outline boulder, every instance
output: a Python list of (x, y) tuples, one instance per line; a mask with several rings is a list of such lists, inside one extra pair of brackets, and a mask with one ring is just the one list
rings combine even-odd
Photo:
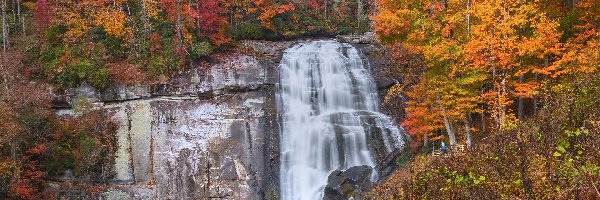
[(362, 192), (372, 187), (373, 183), (371, 179), (373, 168), (364, 164), (363, 166), (359, 166), (351, 167), (344, 171), (340, 170), (336, 170), (331, 173), (328, 177), (328, 182), (324, 190), (323, 200), (344, 200), (352, 198), (355, 199), (362, 199), (358, 195)]

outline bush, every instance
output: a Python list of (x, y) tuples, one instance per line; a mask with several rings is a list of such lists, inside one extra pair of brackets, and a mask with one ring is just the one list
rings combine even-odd
[(114, 58), (124, 58), (126, 55), (126, 53), (121, 44), (124, 42), (121, 39), (111, 36), (103, 40), (102, 43), (111, 54), (113, 57)]
[(395, 162), (396, 160), (396, 165), (400, 168), (407, 166), (413, 159), (413, 155), (409, 149), (410, 148), (404, 148), (404, 149), (398, 157), (396, 157)]
[(233, 38), (238, 40), (249, 39), (261, 39), (263, 36), (263, 30), (261, 29), (259, 24), (255, 23), (248, 22), (244, 22), (239, 25), (233, 27), (232, 29), (232, 33), (231, 33)]
[(191, 49), (189, 53), (190, 58), (195, 59), (199, 59), (206, 56), (210, 55), (214, 50), (213, 46), (208, 42), (204, 41), (200, 42), (194, 42), (191, 47)]
[(80, 61), (75, 61), (74, 63), (70, 63), (66, 65), (62, 73), (55, 77), (55, 82), (63, 86), (68, 86), (72, 87), (77, 85), (82, 82), (87, 81), (93, 86), (99, 88), (106, 88), (108, 85), (108, 70), (104, 68), (97, 67), (88, 60), (84, 60)]
[(61, 39), (62, 34), (66, 33), (68, 29), (67, 28), (66, 26), (62, 25), (57, 25), (59, 26), (54, 26), (47, 29), (44, 33), (47, 39), (47, 41), (51, 43), (51, 45), (57, 45), (61, 43), (62, 43), (62, 37)]
[(110, 53), (113, 58), (121, 58), (125, 57), (126, 53), (122, 46), (123, 41), (120, 39), (116, 37), (112, 36), (108, 36), (106, 32), (103, 28), (99, 27), (95, 27), (90, 30), (90, 33), (92, 38), (92, 42), (96, 43), (101, 44), (103, 45), (105, 50), (106, 50)]
[(161, 53), (161, 54), (154, 55), (151, 57), (150, 62), (148, 66), (145, 70), (151, 77), (156, 78), (163, 78), (170, 74), (173, 70), (177, 68), (179, 60), (179, 59), (175, 54), (174, 52), (170, 51), (170, 49), (164, 49)]
[(72, 170), (75, 177), (82, 178), (110, 178), (105, 176), (109, 175), (108, 170), (113, 166), (113, 156), (116, 149), (116, 136), (117, 124), (113, 121), (104, 121), (107, 117), (106, 113), (99, 111), (92, 111), (82, 115), (81, 117), (65, 119), (57, 131), (50, 136), (44, 143), (48, 147), (48, 151), (44, 154), (41, 164), (43, 171), (48, 173), (51, 176), (62, 176), (65, 170)]

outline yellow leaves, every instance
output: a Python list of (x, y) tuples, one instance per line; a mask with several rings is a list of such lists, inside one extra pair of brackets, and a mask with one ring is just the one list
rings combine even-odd
[(68, 23), (69, 29), (65, 34), (63, 37), (67, 42), (72, 43), (76, 41), (82, 36), (89, 31), (91, 27), (89, 23), (85, 20), (81, 19), (73, 19)]
[(384, 101), (385, 103), (389, 103), (390, 99), (394, 98), (393, 97), (398, 95), (402, 93), (405, 85), (402, 85), (398, 83), (396, 83), (389, 89), (385, 97), (384, 96)]
[(257, 6), (262, 6), (263, 8), (262, 12), (261, 13), (258, 18), (261, 22), (261, 26), (265, 27), (265, 28), (273, 30), (274, 28), (273, 23), (272, 25), (271, 19), (275, 16), (279, 14), (282, 14), (288, 11), (296, 9), (291, 5), (263, 5), (266, 4), (265, 0), (258, 0), (256, 3)]
[(98, 26), (102, 27), (106, 31), (108, 35), (116, 37), (121, 38), (130, 33), (130, 29), (125, 27), (126, 19), (127, 19), (126, 15), (122, 12), (111, 9), (106, 9), (101, 12), (96, 16), (95, 23)]
[(160, 19), (160, 11), (158, 3), (158, 0), (143, 0), (143, 7), (145, 11), (147, 16), (153, 19)]
[(442, 30), (442, 36), (447, 38), (451, 36), (452, 32), (452, 29), (455, 27), (451, 26), (445, 26)]
[(537, 94), (538, 93), (537, 91), (539, 88), (539, 84), (535, 83), (515, 83), (514, 85), (514, 89), (513, 94), (518, 97), (531, 97)]
[(23, 2), (22, 5), (31, 10), (34, 10), (36, 7), (36, 3), (32, 2), (28, 2), (30, 1), (26, 2)]
[(387, 37), (392, 37), (402, 35), (404, 31), (408, 31), (409, 27), (409, 21), (402, 19), (397, 14), (390, 11), (385, 10), (372, 17), (372, 20), (376, 22), (377, 26), (374, 27), (374, 32), (380, 36)]
[(52, 23), (59, 24), (67, 26), (67, 30), (63, 37), (67, 43), (74, 43), (78, 41), (80, 37), (88, 33), (91, 28), (95, 26), (101, 27), (106, 31), (108, 35), (123, 38), (130, 35), (131, 30), (125, 26), (127, 19), (127, 17), (121, 7), (125, 0), (112, 0), (84, 1), (66, 0), (64, 1), (53, 1), (55, 10), (54, 9), (55, 16)]

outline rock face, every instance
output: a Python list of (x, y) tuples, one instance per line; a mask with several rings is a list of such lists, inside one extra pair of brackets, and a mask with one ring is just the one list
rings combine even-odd
[(401, 120), (404, 116), (405, 100), (403, 96), (399, 95), (393, 96), (389, 96), (387, 102), (383, 102), (383, 97), (385, 97), (389, 89), (396, 84), (402, 84), (403, 82), (399, 72), (392, 70), (398, 68), (390, 58), (389, 52), (388, 52), (378, 44), (370, 43), (364, 44), (354, 44), (361, 52), (366, 63), (369, 63), (369, 68), (373, 76), (379, 95), (382, 100), (380, 107), (381, 112), (391, 117), (397, 122)]
[(269, 166), (268, 162), (270, 141), (277, 139), (268, 137), (276, 135), (276, 124), (272, 117), (272, 99), (269, 92), (249, 92), (233, 96), (207, 100), (167, 98), (152, 99), (128, 102), (114, 108), (115, 117), (122, 123), (118, 133), (119, 148), (117, 153), (115, 169), (116, 175), (114, 181), (137, 185), (155, 185), (152, 197), (174, 199), (224, 198), (239, 199), (255, 199), (261, 197), (263, 191), (256, 190), (263, 187), (258, 180), (269, 180), (269, 172), (275, 164)]
[(355, 199), (361, 199), (358, 195), (365, 189), (371, 188), (373, 184), (371, 180), (373, 169), (372, 167), (364, 165), (365, 166), (358, 166), (352, 167), (344, 171), (336, 170), (329, 175), (328, 179), (328, 183), (324, 190), (324, 200), (344, 200), (352, 198)]
[(367, 32), (359, 35), (343, 35), (337, 36), (336, 40), (337, 39), (341, 42), (353, 44), (366, 44), (375, 43), (376, 41), (376, 36), (374, 32)]
[[(279, 121), (275, 103), (275, 85), (278, 80), (277, 66), (285, 49), (295, 42), (253, 42), (242, 43), (254, 51), (250, 53), (235, 53), (205, 68), (189, 67), (173, 76), (170, 81), (162, 84), (127, 86), (112, 86), (102, 92), (86, 85), (58, 93), (53, 98), (53, 106), (59, 115), (77, 115), (74, 108), (80, 99), (91, 102), (94, 108), (107, 110), (119, 124), (117, 139), (118, 147), (115, 157), (114, 173), (112, 180), (100, 180), (109, 184), (101, 192), (92, 194), (76, 188), (61, 191), (58, 195), (68, 199), (272, 199), (279, 199)], [(341, 184), (365, 186), (372, 168), (355, 167), (329, 178), (333, 180), (342, 180)], [(372, 145), (379, 152), (385, 152), (385, 143)], [(341, 187), (332, 187), (332, 192), (340, 192)], [(386, 155), (377, 155), (377, 161), (383, 160)], [(380, 78), (375, 74), (375, 81)], [(381, 137), (373, 140), (381, 141)]]
[(278, 56), (275, 52), (282, 52), (287, 43), (272, 45), (254, 42), (254, 47), (258, 55), (234, 54), (215, 63), (207, 68), (189, 68), (178, 73), (167, 83), (151, 85), (127, 86), (112, 86), (104, 91), (98, 91), (86, 85), (65, 91), (62, 95), (55, 95), (53, 102), (58, 114), (68, 115), (75, 114), (74, 109), (79, 99), (84, 99), (89, 102), (97, 109), (103, 109), (111, 113), (120, 126), (117, 135), (118, 148), (115, 157), (114, 174), (108, 188), (99, 194), (87, 194), (77, 190), (61, 191), (61, 195), (68, 198), (86, 196), (90, 198), (115, 199), (269, 199), (277, 196), (278, 192), (279, 148), (277, 115), (274, 99), (274, 86), (276, 81)]

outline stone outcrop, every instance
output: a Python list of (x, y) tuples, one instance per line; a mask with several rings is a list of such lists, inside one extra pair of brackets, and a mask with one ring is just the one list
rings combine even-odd
[(360, 199), (359, 194), (366, 189), (370, 188), (374, 185), (371, 179), (373, 168), (365, 165), (366, 166), (355, 166), (343, 171), (341, 170), (336, 170), (331, 173), (328, 177), (328, 184), (325, 186), (323, 200), (337, 200), (356, 199)]
[(344, 43), (357, 44), (368, 44), (375, 43), (377, 42), (375, 33), (373, 32), (367, 32), (362, 34), (356, 35), (340, 35), (336, 37), (337, 40)]
[[(398, 68), (384, 47), (376, 43), (368, 43), (364, 44), (354, 44), (360, 50), (363, 55), (364, 62), (369, 63), (369, 68), (372, 74), (379, 93), (380, 99), (383, 99), (386, 95), (391, 87), (397, 84), (402, 84), (404, 81), (398, 72), (393, 70)], [(404, 116), (405, 98), (399, 94), (394, 96), (389, 96), (387, 101), (380, 104), (381, 112), (393, 118), (396, 122), (401, 120)]]
[[(113, 179), (99, 181), (108, 184), (101, 192), (92, 194), (85, 191), (85, 182), (79, 190), (74, 184), (70, 189), (61, 189), (59, 195), (66, 198), (79, 197), (88, 199), (279, 199), (279, 129), (275, 98), (275, 89), (278, 78), (277, 67), (284, 50), (296, 42), (278, 42), (246, 41), (241, 43), (252, 52), (235, 53), (205, 68), (189, 67), (178, 72), (166, 83), (146, 85), (124, 86), (111, 86), (101, 92), (87, 85), (56, 93), (53, 97), (53, 106), (59, 115), (76, 115), (77, 102), (82, 99), (91, 103), (94, 108), (108, 111), (119, 124), (117, 136), (118, 148), (116, 152)], [(366, 57), (379, 88), (391, 82), (375, 71), (385, 65)], [(366, 181), (364, 176), (357, 177), (354, 170), (367, 170), (362, 167), (338, 173), (346, 183)], [(371, 145), (378, 152), (377, 161), (385, 160), (385, 143), (379, 142)], [(384, 139), (375, 134), (372, 141)], [(51, 183), (50, 187), (61, 188), (55, 183)], [(362, 49), (370, 48), (368, 43), (363, 45)], [(77, 183), (76, 177), (68, 182)]]
[(111, 113), (120, 126), (117, 135), (118, 148), (115, 157), (114, 174), (112, 180), (99, 180), (110, 183), (105, 190), (98, 194), (89, 194), (76, 189), (63, 190), (59, 193), (64, 197), (79, 197), (84, 196), (108, 199), (267, 199), (278, 195), (279, 141), (276, 107), (274, 100), (274, 91), (277, 78), (277, 63), (281, 52), (291, 44), (281, 43), (272, 46), (267, 42), (254, 42), (250, 45), (258, 53), (254, 55), (237, 53), (218, 61), (207, 68), (191, 67), (175, 74), (167, 83), (148, 85), (124, 86), (112, 86), (105, 90), (99, 91), (85, 84), (77, 88), (70, 89), (53, 97), (53, 106), (59, 115), (76, 115), (77, 102), (82, 99), (91, 103), (95, 109), (103, 109)]

